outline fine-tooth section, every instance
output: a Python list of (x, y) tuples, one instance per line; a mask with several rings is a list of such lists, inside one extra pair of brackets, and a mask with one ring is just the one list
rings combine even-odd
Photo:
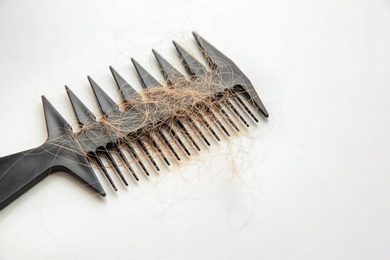
[(225, 103), (230, 110), (237, 116), (246, 127), (249, 127), (249, 125), (239, 112), (229, 100), (225, 100)]
[(206, 119), (204, 118), (202, 114), (198, 112), (196, 115), (200, 120), (203, 124), (210, 132), (216, 139), (218, 141), (220, 141), (220, 137), (216, 134), (214, 130), (210, 125)]
[(161, 130), (162, 129), (158, 129), (157, 132), (160, 137), (163, 141), (164, 143), (169, 149), (178, 161), (180, 161), (181, 160), (177, 153), (174, 149), (173, 147), (166, 136), (165, 135)]
[(113, 189), (116, 191), (118, 190), (109, 173), (108, 172), (101, 159), (98, 155), (97, 153), (91, 153), (90, 155), (95, 161), (99, 167), (103, 174), (109, 182)]
[(141, 160), (136, 151), (130, 143), (128, 143), (130, 142), (126, 143), (126, 145), (129, 151), (132, 156), (136, 161), (146, 175), (148, 176), (150, 175), (147, 169), (144, 164)]
[(125, 165), (127, 168), (129, 170), (136, 181), (139, 181), (139, 179), (134, 170), (130, 164), (130, 163), (120, 147), (118, 147), (118, 154), (122, 160), (125, 164)]
[(88, 75), (88, 80), (95, 96), (100, 112), (96, 117), (83, 103), (67, 85), (65, 88), (80, 127), (74, 131), (70, 125), (43, 95), (42, 100), (48, 137), (46, 142), (35, 148), (0, 158), (0, 210), (5, 207), (47, 176), (57, 171), (65, 171), (102, 196), (106, 194), (90, 163), (97, 165), (102, 174), (114, 190), (119, 190), (110, 174), (110, 168), (125, 185), (129, 186), (124, 174), (126, 170), (136, 181), (140, 180), (136, 171), (142, 171), (146, 176), (150, 176), (148, 168), (161, 171), (155, 159), (159, 155), (167, 166), (171, 165), (169, 158), (176, 158), (179, 162), (181, 154), (191, 155), (194, 150), (201, 151), (200, 144), (212, 145), (202, 130), (210, 133), (218, 142), (222, 138), (216, 133), (220, 130), (229, 138), (227, 126), (239, 131), (241, 123), (249, 127), (248, 119), (257, 123), (259, 120), (252, 111), (256, 111), (265, 118), (269, 115), (253, 85), (237, 65), (198, 34), (194, 32), (195, 41), (203, 56), (204, 64), (173, 40), (173, 43), (185, 71), (184, 75), (155, 50), (151, 50), (164, 79), (162, 84), (136, 61), (131, 59), (143, 90), (138, 92), (112, 67), (108, 66), (121, 96), (120, 104), (115, 103), (107, 93)]
[(216, 108), (218, 112), (219, 112), (223, 115), (226, 120), (236, 131), (240, 131), (240, 130), (234, 122), (223, 108), (221, 105), (216, 102), (215, 105)]
[(186, 146), (180, 138), (176, 133), (170, 126), (166, 125), (164, 126), (166, 127), (168, 132), (171, 134), (172, 138), (174, 138), (179, 144), (179, 145), (188, 156), (191, 156), (191, 154)]
[(207, 145), (210, 146), (210, 144), (206, 137), (204, 135), (200, 128), (199, 128), (191, 117), (192, 116), (187, 116), (186, 119), (199, 136), (200, 136)]
[(248, 113), (253, 120), (257, 123), (259, 122), (255, 115), (252, 112), (246, 105), (239, 96), (235, 93), (233, 93), (234, 100), (244, 111)]
[(230, 136), (230, 134), (225, 127), (209, 107), (205, 106), (202, 106), (202, 107), (207, 113), (211, 118), (212, 120), (213, 121), (218, 124), (218, 125), (229, 138)]
[(146, 138), (151, 141), (152, 145), (156, 150), (156, 151), (163, 159), (165, 163), (169, 166), (170, 166), (170, 162), (169, 161), (163, 152), (160, 147), (151, 133), (147, 134), (145, 134)]
[(160, 170), (157, 164), (153, 158), (151, 154), (147, 148), (145, 144), (142, 140), (143, 139), (137, 138), (136, 141), (138, 145), (144, 153), (148, 158), (151, 163), (155, 168), (157, 171), (161, 171)]
[[(108, 160), (110, 164), (115, 170), (120, 178), (127, 187), (128, 185), (127, 180), (126, 180), (121, 171), (118, 165), (112, 155), (109, 151), (106, 150), (101, 152), (105, 155)], [(120, 150), (117, 147), (116, 151)]]
[(181, 129), (186, 136), (198, 151), (200, 151), (200, 148), (193, 138), (190, 134), (186, 127), (185, 126), (180, 120), (177, 120), (175, 121), (178, 127), (181, 128)]

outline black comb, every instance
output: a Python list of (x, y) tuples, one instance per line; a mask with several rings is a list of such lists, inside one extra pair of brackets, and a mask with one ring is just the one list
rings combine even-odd
[(165, 81), (160, 83), (136, 61), (132, 59), (144, 91), (138, 92), (117, 73), (114, 68), (109, 67), (120, 92), (122, 101), (119, 105), (106, 94), (92, 78), (88, 78), (100, 109), (100, 114), (98, 119), (67, 86), (65, 87), (80, 126), (80, 130), (74, 131), (71, 127), (43, 95), (42, 100), (48, 135), (47, 141), (39, 147), (0, 158), (0, 211), (33, 186), (50, 174), (59, 171), (67, 172), (103, 196), (107, 195), (89, 163), (97, 164), (113, 189), (117, 188), (102, 159), (106, 161), (127, 187), (128, 183), (125, 176), (129, 174), (138, 182), (139, 178), (132, 166), (135, 162), (146, 176), (150, 175), (147, 165), (151, 165), (155, 171), (161, 171), (155, 159), (158, 155), (169, 166), (172, 160), (181, 160), (182, 154), (190, 156), (193, 149), (200, 151), (199, 140), (209, 146), (211, 136), (218, 141), (221, 139), (215, 127), (219, 128), (225, 135), (230, 136), (230, 130), (240, 131), (238, 123), (249, 126), (246, 118), (240, 113), (245, 112), (248, 118), (258, 121), (253, 110), (265, 117), (269, 115), (260, 98), (250, 81), (232, 61), (196, 33), (192, 33), (208, 66), (206, 66), (192, 56), (177, 43), (173, 42), (182, 63), (188, 75), (183, 75), (154, 50), (153, 52)]

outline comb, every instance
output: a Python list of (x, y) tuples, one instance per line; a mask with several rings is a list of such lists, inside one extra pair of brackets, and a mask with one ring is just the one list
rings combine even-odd
[(173, 43), (187, 74), (183, 75), (157, 52), (152, 50), (164, 80), (163, 84), (158, 81), (133, 58), (132, 62), (144, 90), (138, 92), (111, 66), (110, 70), (121, 95), (121, 101), (118, 105), (108, 96), (92, 78), (88, 77), (101, 113), (97, 118), (69, 88), (65, 87), (80, 127), (76, 132), (43, 95), (42, 100), (48, 136), (46, 141), (39, 147), (0, 158), (0, 211), (36, 184), (54, 172), (65, 171), (102, 196), (107, 195), (91, 166), (96, 165), (116, 192), (117, 187), (107, 168), (111, 167), (125, 186), (129, 185), (125, 175), (130, 174), (137, 182), (139, 178), (132, 165), (136, 163), (146, 176), (150, 175), (147, 165), (157, 171), (161, 171), (155, 159), (158, 155), (167, 166), (171, 165), (171, 160), (181, 161), (181, 155), (190, 156), (193, 149), (200, 151), (199, 140), (210, 146), (209, 136), (221, 141), (220, 132), (229, 137), (231, 129), (240, 130), (236, 122), (250, 126), (242, 114), (258, 123), (255, 113), (267, 118), (269, 115), (260, 98), (250, 81), (232, 61), (194, 31), (193, 35), (207, 65), (195, 58), (176, 42)]

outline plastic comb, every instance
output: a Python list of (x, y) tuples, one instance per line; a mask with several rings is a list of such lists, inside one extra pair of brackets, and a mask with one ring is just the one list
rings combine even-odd
[(52, 173), (59, 171), (67, 172), (104, 197), (106, 194), (91, 165), (96, 164), (115, 191), (117, 187), (106, 168), (110, 166), (127, 187), (128, 183), (125, 176), (129, 174), (138, 182), (138, 175), (131, 165), (136, 163), (146, 176), (150, 175), (147, 164), (157, 171), (161, 171), (155, 159), (157, 155), (169, 166), (172, 159), (180, 161), (182, 154), (190, 156), (193, 149), (200, 151), (199, 140), (209, 146), (209, 137), (221, 141), (216, 127), (229, 137), (231, 129), (240, 130), (236, 122), (250, 126), (241, 113), (246, 113), (248, 118), (258, 121), (253, 110), (265, 117), (269, 115), (260, 98), (250, 81), (232, 61), (195, 32), (193, 34), (207, 65), (204, 65), (178, 44), (173, 42), (187, 75), (181, 73), (158, 53), (152, 50), (165, 81), (161, 84), (133, 58), (133, 63), (144, 91), (138, 92), (117, 73), (114, 68), (110, 67), (112, 75), (119, 89), (122, 100), (118, 105), (106, 94), (92, 78), (88, 78), (100, 109), (100, 114), (97, 118), (69, 88), (65, 87), (80, 127), (76, 132), (43, 95), (42, 100), (47, 129), (47, 140), (39, 147), (0, 158), (0, 211), (40, 181)]

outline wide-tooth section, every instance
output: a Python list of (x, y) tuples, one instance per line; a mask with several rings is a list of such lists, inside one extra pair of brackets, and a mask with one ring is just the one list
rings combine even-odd
[(93, 114), (81, 101), (71, 90), (68, 86), (65, 86), (66, 90), (67, 93), (70, 100), (77, 119), (79, 123), (80, 126), (86, 124), (87, 120), (91, 120), (95, 122), (96, 122), (96, 118)]
[(48, 140), (56, 141), (63, 138), (65, 136), (66, 136), (68, 131), (72, 129), (70, 125), (59, 113), (54, 107), (46, 98), (45, 96), (42, 96), (42, 103), (43, 105), (45, 118), (48, 137)]
[(177, 51), (186, 70), (189, 75), (201, 76), (205, 74), (206, 74), (207, 70), (200, 62), (191, 55), (182, 47), (177, 43), (174, 40), (173, 43)]
[(94, 93), (100, 109), (102, 114), (106, 116), (108, 116), (113, 112), (117, 112), (119, 109), (118, 105), (108, 96), (92, 78), (88, 76), (88, 79), (90, 83), (92, 89)]
[(163, 74), (164, 78), (168, 83), (172, 85), (173, 84), (176, 82), (181, 82), (186, 79), (185, 78), (184, 75), (180, 73), (177, 69), (164, 59), (159, 53), (154, 50), (152, 50), (155, 57), (159, 65), (161, 73)]
[(132, 58), (131, 60), (135, 68), (138, 75), (139, 75), (139, 79), (142, 85), (145, 89), (155, 87), (161, 87), (162, 85), (146, 70), (134, 59)]
[(137, 91), (127, 82), (123, 79), (123, 78), (112, 66), (109, 67), (116, 84), (120, 92), (121, 96), (124, 100), (125, 101), (129, 102), (130, 101), (139, 100), (142, 98), (141, 97)]

